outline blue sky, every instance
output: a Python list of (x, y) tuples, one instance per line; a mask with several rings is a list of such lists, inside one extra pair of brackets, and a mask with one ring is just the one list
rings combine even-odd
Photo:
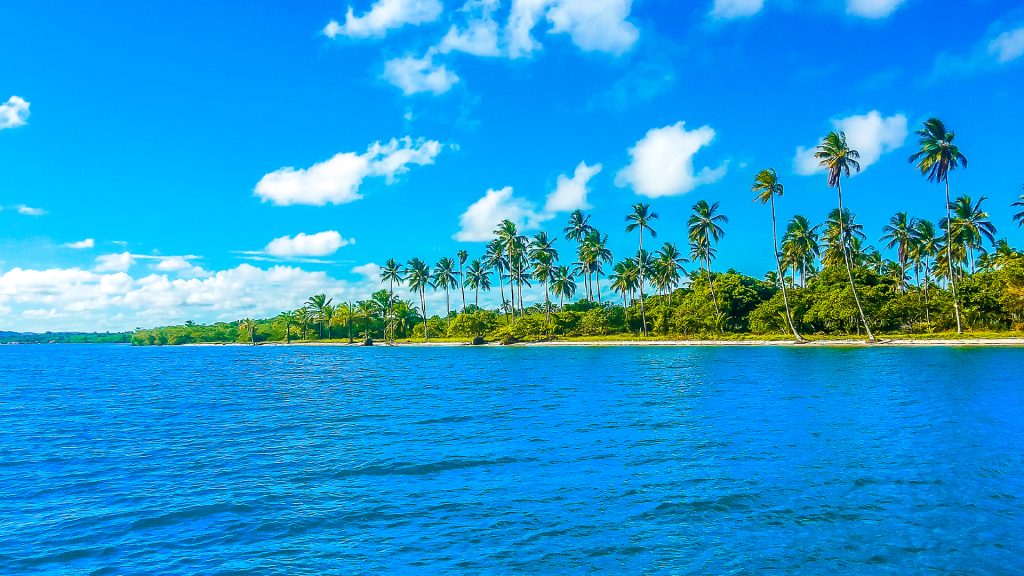
[[(937, 221), (942, 207), (941, 189), (927, 183), (906, 164), (921, 121), (936, 115), (956, 130), (971, 167), (952, 178), (953, 194), (983, 195), (1000, 235), (1021, 246), (1024, 236), (1010, 221), (1010, 204), (1021, 192), (1022, 152), (1013, 143), (1024, 128), (1024, 11), (1017, 2), (985, 0), (937, 3), (920, 0), (633, 0), (337, 0), (328, 2), (205, 3), (201, 10), (179, 3), (13, 3), (5, 6), (0, 42), (5, 59), (0, 84), (0, 330), (109, 329), (265, 315), (297, 305), (311, 292), (324, 290), (340, 299), (363, 298), (378, 285), (368, 277), (384, 259), (420, 257), (432, 262), (463, 247), (475, 258), (494, 219), (509, 216), (526, 228), (559, 232), (572, 206), (588, 206), (594, 223), (610, 235), (616, 258), (634, 250), (635, 237), (623, 233), (623, 216), (634, 201), (650, 202), (660, 215), (658, 239), (685, 243), (685, 215), (698, 199), (718, 200), (731, 220), (715, 266), (761, 276), (772, 264), (767, 210), (750, 202), (749, 184), (759, 168), (776, 167), (787, 189), (778, 207), (781, 223), (797, 212), (821, 222), (836, 198), (798, 154), (838, 126), (865, 155), (865, 171), (844, 186), (844, 197), (877, 246), (882, 225), (898, 209)], [(558, 246), (566, 259), (573, 247), (563, 240)]]

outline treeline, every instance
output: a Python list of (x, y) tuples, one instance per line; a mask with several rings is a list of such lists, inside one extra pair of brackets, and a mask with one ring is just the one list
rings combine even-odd
[(0, 331), (0, 344), (28, 344), (51, 343), (59, 344), (76, 343), (115, 343), (122, 344), (132, 342), (133, 332), (108, 333), (62, 332), (28, 333), (10, 332)]
[[(580, 210), (573, 212), (562, 231), (564, 240), (575, 245), (574, 259), (562, 264), (556, 238), (543, 231), (527, 238), (510, 219), (500, 223), (481, 257), (471, 261), (466, 250), (440, 260), (432, 267), (417, 257), (403, 264), (390, 258), (379, 274), (385, 288), (363, 302), (336, 302), (325, 294), (313, 295), (302, 307), (268, 320), (245, 319), (233, 324), (176, 327), (137, 332), (132, 341), (141, 344), (308, 339), (490, 338), (505, 341), (564, 336), (597, 336), (621, 334), (705, 337), (739, 334), (789, 333), (799, 341), (807, 334), (863, 335), (871, 341), (876, 333), (932, 333), (950, 330), (1020, 330), (1024, 297), (1024, 256), (1004, 240), (996, 241), (996, 227), (983, 207), (987, 198), (950, 197), (949, 174), (968, 162), (955, 143), (955, 134), (937, 119), (929, 119), (918, 132), (921, 147), (909, 159), (928, 181), (943, 185), (945, 215), (936, 222), (897, 211), (880, 233), (880, 244), (896, 257), (890, 260), (868, 242), (863, 226), (843, 203), (843, 180), (859, 170), (858, 152), (850, 148), (842, 131), (824, 136), (815, 153), (838, 200), (825, 222), (817, 225), (801, 214), (789, 220), (779, 243), (774, 206), (785, 190), (773, 168), (756, 173), (751, 188), (754, 200), (766, 206), (766, 223), (771, 222), (775, 268), (762, 279), (712, 270), (729, 221), (718, 202), (697, 201), (686, 223), (686, 253), (674, 242), (665, 242), (651, 253), (643, 244), (656, 238), (659, 217), (649, 204), (637, 203), (625, 218), (624, 232), (635, 235), (637, 251), (615, 262), (607, 237)], [(445, 314), (428, 314), (427, 291), (444, 292)], [(492, 292), (496, 285), (502, 305), (490, 311), (479, 307), (480, 293)], [(416, 296), (414, 301), (403, 300), (394, 293), (404, 286)], [(1013, 217), (1018, 225), (1024, 224), (1024, 210)], [(1024, 207), (1024, 194), (1012, 206)], [(528, 289), (535, 301), (524, 298)]]

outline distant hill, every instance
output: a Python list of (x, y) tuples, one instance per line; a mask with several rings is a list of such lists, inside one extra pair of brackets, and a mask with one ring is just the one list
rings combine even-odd
[(28, 333), (5, 331), (0, 331), (0, 344), (59, 343), (130, 343), (131, 337), (131, 332), (112, 333), (62, 332)]

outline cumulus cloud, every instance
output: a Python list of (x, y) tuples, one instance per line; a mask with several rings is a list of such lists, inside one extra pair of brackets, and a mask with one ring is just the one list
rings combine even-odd
[(586, 51), (597, 51), (621, 54), (632, 48), (640, 34), (635, 25), (627, 19), (631, 10), (632, 0), (513, 0), (507, 28), (508, 55), (513, 58), (529, 56), (541, 46), (533, 37), (533, 31), (543, 17), (550, 25), (550, 33), (567, 33), (575, 45)]
[(320, 257), (332, 255), (340, 248), (355, 242), (351, 239), (345, 239), (336, 230), (332, 230), (313, 234), (299, 233), (293, 237), (283, 236), (272, 240), (265, 248), (265, 253), (279, 258), (304, 257)]
[(528, 200), (515, 196), (512, 187), (506, 187), (498, 190), (489, 189), (484, 196), (469, 206), (460, 216), (460, 230), (453, 236), (456, 240), (466, 242), (478, 242), (490, 240), (494, 230), (500, 222), (506, 219), (513, 221), (522, 229), (532, 229), (551, 216), (538, 213), (534, 204)]
[(875, 19), (887, 17), (895, 11), (905, 0), (847, 0), (847, 13), (862, 17)]
[(352, 268), (352, 273), (363, 277), (368, 281), (380, 281), (380, 275), (381, 267), (377, 264), (373, 262), (357, 266)]
[(408, 25), (417, 25), (435, 21), (440, 17), (443, 7), (440, 0), (377, 0), (367, 12), (360, 16), (355, 15), (353, 8), (349, 7), (343, 25), (332, 19), (325, 27), (322, 32), (331, 39), (341, 35), (355, 38), (384, 37), (388, 31)]
[(72, 242), (64, 244), (65, 247), (73, 249), (90, 249), (95, 246), (95, 242), (93, 238), (87, 238), (80, 241)]
[(998, 63), (1006, 63), (1017, 59), (1024, 55), (1024, 25), (1022, 27), (1002, 33), (988, 43), (988, 53), (994, 57)]
[(189, 261), (190, 259), (183, 256), (169, 256), (171, 257), (160, 258), (153, 268), (159, 271), (170, 272), (179, 272), (185, 270), (190, 270), (194, 268), (193, 264)]
[(397, 175), (406, 173), (412, 165), (431, 165), (442, 148), (439, 142), (431, 140), (416, 140), (406, 137), (383, 143), (377, 142), (370, 145), (365, 153), (359, 154), (353, 152), (339, 153), (330, 159), (307, 168), (285, 167), (264, 175), (256, 185), (254, 193), (264, 201), (282, 206), (293, 205), (307, 205), (344, 204), (363, 198), (358, 190), (367, 177), (383, 177), (388, 184), (393, 183)]
[(430, 93), (436, 95), (444, 94), (460, 81), (459, 76), (442, 64), (435, 64), (433, 51), (429, 51), (421, 58), (406, 56), (392, 59), (386, 62), (382, 78), (400, 89), (407, 96), (422, 93)]
[(581, 162), (576, 168), (572, 177), (563, 174), (558, 177), (556, 189), (547, 195), (544, 211), (547, 213), (572, 211), (578, 209), (587, 209), (591, 207), (588, 202), (589, 184), (590, 180), (599, 173), (603, 168), (600, 163), (589, 167), (585, 162)]
[(107, 254), (96, 257), (94, 268), (96, 272), (127, 272), (135, 262), (135, 259), (131, 253), (127, 252), (121, 252), (123, 253)]
[(19, 96), (11, 96), (8, 100), (0, 105), (0, 130), (22, 126), (26, 124), (30, 114), (30, 103)]
[(335, 279), (322, 272), (281, 265), (264, 269), (246, 264), (207, 274), (202, 277), (171, 277), (163, 273), (134, 276), (124, 272), (105, 273), (77, 268), (64, 268), (37, 270), (16, 268), (0, 272), (0, 324), (6, 329), (30, 331), (61, 330), (129, 330), (136, 327), (175, 324), (191, 319), (201, 323), (236, 320), (246, 316), (261, 318), (273, 316), (282, 310), (296, 308), (311, 294), (323, 292), (340, 300), (363, 300), (380, 287), (379, 279), (348, 282)]
[(498, 56), (502, 54), (499, 44), (499, 34), (498, 25), (493, 16), (493, 12), (498, 8), (498, 0), (470, 0), (461, 10), (470, 14), (466, 25), (463, 29), (453, 24), (438, 46), (438, 52), (443, 53), (457, 51), (483, 57)]
[[(884, 117), (876, 109), (866, 114), (852, 116), (832, 120), (833, 126), (837, 131), (845, 132), (849, 146), (860, 153), (859, 161), (862, 171), (877, 162), (883, 154), (893, 151), (903, 146), (908, 135), (907, 118), (902, 114)], [(814, 155), (815, 146), (806, 147), (799, 146), (794, 157), (794, 170), (797, 174), (809, 175), (823, 171)]]
[(751, 16), (761, 11), (763, 7), (764, 0), (715, 0), (711, 14), (715, 17), (724, 19)]
[(628, 151), (633, 161), (618, 173), (615, 184), (621, 187), (631, 186), (637, 194), (653, 198), (684, 194), (701, 185), (716, 182), (726, 175), (727, 167), (724, 163), (717, 168), (705, 167), (696, 173), (694, 167), (694, 156), (713, 141), (716, 131), (706, 125), (691, 131), (686, 130), (684, 121), (671, 125), (651, 130)]

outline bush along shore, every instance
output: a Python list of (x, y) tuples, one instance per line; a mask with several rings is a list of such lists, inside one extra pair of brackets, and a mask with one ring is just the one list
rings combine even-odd
[[(725, 236), (729, 221), (718, 202), (697, 201), (686, 223), (664, 225), (648, 203), (636, 203), (626, 216), (621, 230), (635, 240), (636, 251), (616, 261), (603, 234), (580, 209), (572, 213), (558, 237), (542, 230), (528, 238), (512, 220), (501, 221), (479, 258), (471, 260), (467, 250), (439, 260), (433, 267), (415, 256), (403, 263), (390, 258), (380, 270), (381, 289), (364, 301), (337, 302), (326, 294), (312, 295), (302, 306), (272, 318), (203, 325), (192, 323), (134, 332), (131, 341), (138, 345), (246, 342), (341, 341), (348, 342), (447, 340), (508, 343), (562, 339), (630, 339), (693, 340), (861, 338), (873, 342), (881, 335), (913, 338), (1017, 336), (1024, 326), (1024, 254), (996, 236), (997, 229), (985, 209), (986, 198), (950, 197), (950, 173), (968, 165), (950, 129), (933, 117), (917, 131), (920, 147), (909, 160), (933, 188), (941, 216), (935, 221), (896, 211), (876, 237), (891, 259), (869, 244), (867, 233), (843, 200), (843, 182), (860, 169), (858, 151), (850, 149), (842, 132), (828, 133), (814, 151), (837, 203), (823, 224), (797, 214), (784, 225), (780, 244), (775, 204), (783, 202), (784, 188), (773, 168), (757, 172), (750, 187), (753, 200), (765, 207), (765, 243), (772, 241), (775, 264), (763, 278), (714, 270), (718, 243)], [(685, 235), (685, 244), (665, 242), (650, 251), (659, 229)], [(445, 309), (428, 312), (428, 292), (444, 295)], [(481, 292), (485, 301), (501, 302), (494, 308), (480, 307)], [(1017, 226), (1024, 225), (1024, 209), (1012, 217)], [(1024, 208), (1024, 194), (1011, 206)]]

